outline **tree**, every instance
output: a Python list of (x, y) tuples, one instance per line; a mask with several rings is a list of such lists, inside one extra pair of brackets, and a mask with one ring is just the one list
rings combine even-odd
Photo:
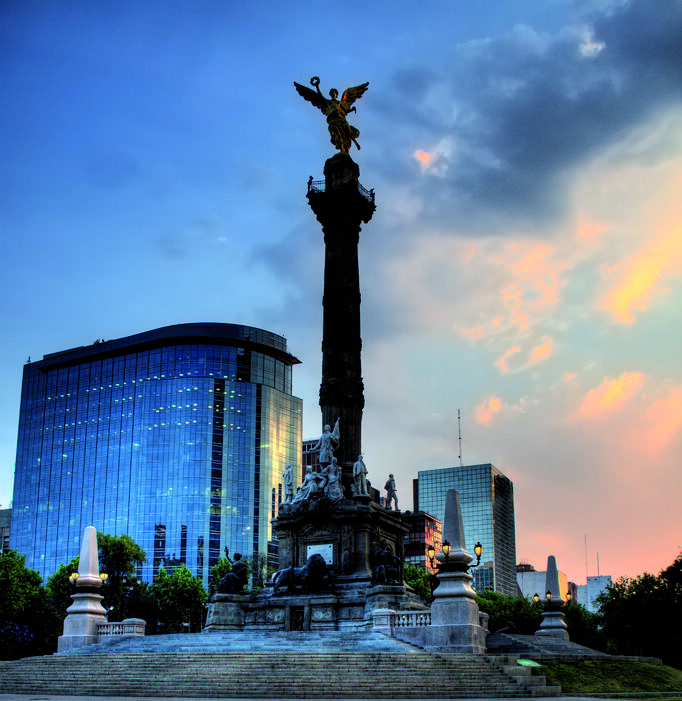
[(127, 599), (131, 598), (131, 588), (135, 588), (139, 583), (135, 577), (137, 566), (146, 561), (146, 554), (138, 544), (126, 534), (119, 536), (105, 534), (98, 532), (97, 537), (99, 553), (99, 562), (100, 572), (106, 574), (107, 578), (101, 592), (104, 598), (103, 605), (108, 609), (108, 621), (119, 621), (126, 617), (127, 613), (125, 604)]
[(600, 625), (600, 618), (595, 614), (590, 612), (583, 606), (577, 603), (569, 603), (563, 609), (569, 635), (571, 641), (590, 648), (603, 651), (606, 649), (604, 637)]
[(150, 597), (154, 605), (157, 621), (154, 627), (161, 633), (174, 633), (181, 632), (186, 628), (191, 632), (200, 632), (203, 618), (203, 610), (207, 595), (199, 578), (195, 577), (185, 565), (174, 569), (172, 576), (169, 576), (165, 569), (161, 568), (157, 578), (150, 588)]
[(619, 654), (642, 655), (660, 657), (665, 662), (678, 667), (682, 666), (682, 554), (657, 576), (645, 573), (635, 578), (622, 578), (608, 586), (597, 599), (600, 620), (608, 652)]
[(489, 591), (485, 591), (477, 594), (476, 599), (480, 609), (489, 615), (488, 626), (490, 633), (501, 632), (523, 634), (533, 634), (539, 627), (542, 617), (542, 606), (519, 596), (507, 596), (500, 593)]
[(226, 557), (220, 557), (210, 571), (209, 580), (209, 594), (212, 595), (217, 592), (220, 582), (224, 576), (232, 571), (232, 566)]
[(267, 556), (261, 552), (257, 554), (245, 557), (243, 560), (247, 566), (247, 570), (252, 581), (251, 594), (253, 595), (260, 591), (275, 572), (275, 568), (269, 564)]
[(42, 584), (42, 578), (38, 572), (25, 566), (25, 556), (20, 554), (15, 550), (10, 550), (0, 554), (0, 657), (4, 659), (15, 659), (29, 655), (47, 654), (56, 651), (56, 640), (60, 630), (60, 620)]
[(425, 568), (415, 565), (406, 565), (404, 568), (404, 573), (403, 577), (405, 581), (425, 603), (430, 603), (433, 598), (432, 592), (433, 580), (433, 575)]
[(71, 596), (76, 590), (70, 579), (71, 574), (78, 570), (79, 560), (79, 555), (70, 561), (67, 565), (61, 564), (57, 571), (49, 577), (45, 586), (47, 594), (58, 615), (59, 615), (62, 621), (67, 615), (66, 610), (73, 602)]

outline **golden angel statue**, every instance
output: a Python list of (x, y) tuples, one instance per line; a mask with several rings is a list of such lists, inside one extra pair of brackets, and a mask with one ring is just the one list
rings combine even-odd
[(344, 92), (341, 100), (337, 100), (339, 92), (335, 89), (330, 90), (331, 99), (324, 98), (319, 88), (320, 80), (316, 75), (309, 82), (315, 87), (316, 91), (294, 82), (297, 92), (306, 100), (326, 114), (331, 143), (344, 154), (348, 154), (352, 143), (359, 149), (361, 148), (357, 141), (360, 133), (358, 129), (347, 123), (346, 116), (351, 112), (355, 112), (357, 108), (350, 106), (365, 93), (369, 84), (368, 82), (358, 86), (349, 88)]

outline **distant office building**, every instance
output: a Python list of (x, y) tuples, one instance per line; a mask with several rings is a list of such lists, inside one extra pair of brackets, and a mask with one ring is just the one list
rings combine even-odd
[(512, 482), (492, 464), (481, 464), (419, 471), (418, 478), (413, 481), (415, 511), (422, 510), (442, 521), (444, 516), (446, 494), (449, 489), (457, 489), (460, 498), (467, 548), (473, 555), (473, 546), (479, 540), (483, 547), (481, 565), (473, 571), (475, 589), (479, 591), (490, 590), (512, 596), (517, 594), (514, 504)]
[(612, 582), (612, 577), (608, 575), (601, 575), (597, 576), (588, 576), (586, 579), (586, 585), (578, 585), (577, 590), (577, 602), (584, 606), (589, 612), (596, 613), (599, 607), (596, 603), (597, 598)]
[[(546, 585), (546, 571), (536, 571), (532, 565), (523, 563), (517, 566), (516, 578), (521, 595), (531, 600), (536, 593), (543, 599), (547, 590)], [(566, 574), (559, 570), (559, 586), (562, 600), (566, 601), (567, 594), (570, 590), (570, 584)]]
[(2, 509), (0, 512), (0, 551), (5, 552), (9, 550), (11, 518), (12, 509)]
[(312, 467), (313, 471), (319, 471), (320, 467), (319, 458), (319, 450), (312, 450), (317, 445), (319, 438), (314, 439), (308, 439), (303, 441), (302, 446), (302, 471), (304, 475), (308, 466)]
[(406, 565), (416, 565), (427, 569), (433, 573), (437, 571), (431, 564), (426, 552), (431, 545), (439, 553), (442, 548), (442, 522), (424, 511), (407, 512), (402, 513), (403, 520), (411, 529), (405, 537), (404, 546), (404, 560)]
[(288, 352), (285, 338), (257, 328), (229, 324), (201, 323), (177, 325), (51, 354), (24, 366), (10, 544), (27, 557), (27, 565), (48, 576), (78, 553), (85, 526), (92, 525), (106, 534), (129, 534), (147, 553), (140, 575), (149, 582), (161, 568), (185, 564), (205, 581), (224, 548), (247, 555), (264, 552), (276, 563), (278, 548), (270, 526), (282, 497), (281, 477), (287, 463), (300, 466), (301, 436), (301, 400), (291, 395), (292, 366), (299, 361)]

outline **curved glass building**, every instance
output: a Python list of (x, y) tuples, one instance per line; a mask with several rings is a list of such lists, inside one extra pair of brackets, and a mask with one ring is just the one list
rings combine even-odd
[(282, 497), (281, 476), (287, 464), (301, 465), (301, 400), (291, 395), (292, 366), (300, 361), (288, 352), (285, 338), (257, 328), (229, 324), (201, 323), (176, 325), (48, 355), (24, 366), (10, 546), (27, 556), (27, 565), (48, 576), (78, 553), (85, 526), (92, 525), (106, 534), (129, 534), (148, 554), (140, 576), (150, 582), (161, 566), (170, 567), (184, 563), (206, 583), (209, 571), (228, 545), (231, 553), (264, 554), (276, 565), (278, 548), (270, 525)]

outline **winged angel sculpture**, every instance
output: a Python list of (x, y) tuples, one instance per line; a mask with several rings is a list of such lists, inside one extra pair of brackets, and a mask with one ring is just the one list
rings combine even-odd
[(330, 90), (331, 99), (324, 98), (319, 88), (320, 80), (316, 75), (309, 82), (315, 87), (316, 91), (294, 82), (297, 92), (306, 100), (310, 102), (326, 115), (331, 142), (341, 153), (348, 154), (352, 143), (360, 150), (360, 146), (357, 141), (360, 133), (358, 129), (348, 124), (346, 117), (351, 112), (356, 112), (356, 108), (351, 106), (356, 100), (362, 97), (368, 86), (368, 82), (358, 86), (349, 88), (344, 92), (342, 98), (338, 100), (338, 92), (335, 88)]

